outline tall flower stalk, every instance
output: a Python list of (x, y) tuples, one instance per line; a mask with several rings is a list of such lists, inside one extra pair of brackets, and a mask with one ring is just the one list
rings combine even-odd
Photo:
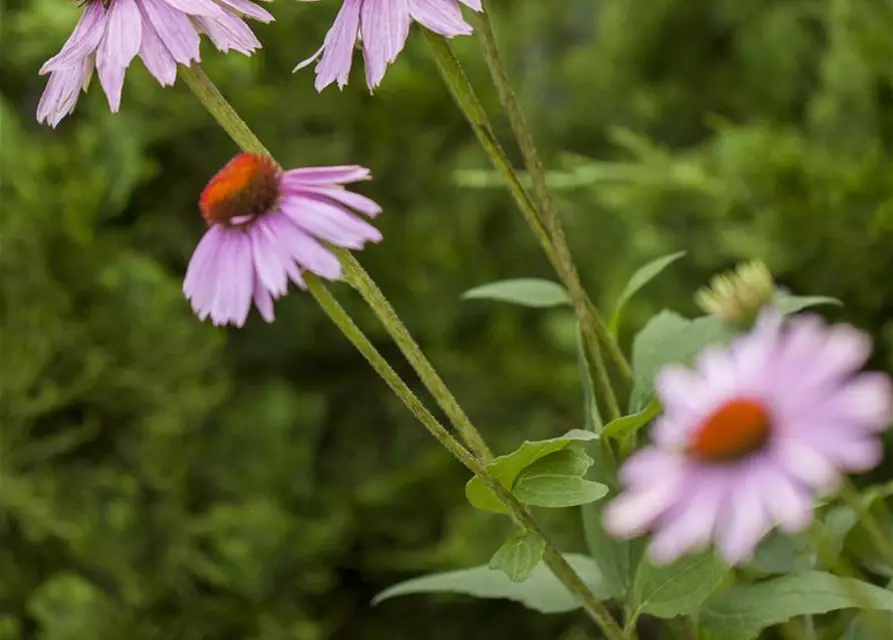
[[(588, 354), (592, 361), (595, 378), (609, 420), (621, 416), (619, 405), (605, 363), (603, 350), (607, 352), (626, 384), (632, 379), (631, 368), (583, 289), (556, 213), (550, 223), (548, 216), (543, 215), (522, 184), (517, 172), (496, 138), (488, 117), (470, 82), (464, 73), (448, 42), (435, 34), (425, 33), (442, 75), (456, 101), (468, 120), (481, 145), (505, 183), (525, 219), (569, 293), (576, 314), (579, 319)], [(561, 242), (555, 243), (555, 234), (560, 235)], [(533, 149), (531, 137), (528, 145)]]
[[(435, 439), (486, 485), (508, 509), (517, 524), (542, 539), (545, 544), (544, 560), (555, 575), (576, 598), (590, 618), (594, 621), (609, 640), (622, 640), (624, 634), (607, 609), (598, 599), (543, 532), (528, 509), (522, 504), (490, 474), (485, 465), (491, 455), (479, 432), (465, 415), (457, 401), (412, 338), (407, 329), (372, 279), (347, 251), (338, 253), (343, 262), (348, 282), (360, 293), (393, 338), (468, 446), (463, 446), (430, 412), (393, 369), (335, 299), (319, 279), (308, 273), (305, 278), (308, 289), (329, 317)], [(184, 78), (196, 97), (243, 151), (271, 155), (198, 65), (185, 69)]]

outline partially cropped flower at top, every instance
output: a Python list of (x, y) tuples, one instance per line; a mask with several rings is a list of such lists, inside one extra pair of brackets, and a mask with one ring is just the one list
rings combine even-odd
[(207, 185), (200, 198), (200, 210), (209, 227), (190, 259), (183, 287), (184, 292), (200, 320), (209, 317), (215, 325), (244, 325), (252, 302), (267, 322), (274, 320), (273, 301), (286, 293), (289, 279), (302, 288), (307, 288), (302, 273), (308, 271), (328, 280), (341, 278), (341, 263), (326, 245), (360, 250), (367, 242), (381, 241), (380, 231), (352, 214), (350, 208), (373, 218), (382, 210), (374, 201), (345, 189), (343, 184), (370, 179), (370, 170), (359, 166), (338, 166), (303, 168), (283, 171), (268, 157), (244, 152), (231, 160)]
[(272, 15), (249, 0), (87, 0), (81, 17), (73, 32), (60, 51), (41, 67), (41, 75), (49, 73), (50, 77), (38, 106), (37, 119), (54, 127), (74, 109), (81, 90), (86, 91), (95, 67), (112, 112), (119, 111), (125, 72), (134, 58), (139, 56), (148, 70), (162, 86), (170, 86), (175, 82), (177, 64), (189, 65), (200, 60), (200, 33), (206, 34), (218, 49), (225, 52), (231, 49), (249, 55), (262, 46), (242, 18), (249, 17), (266, 23), (273, 20)]
[[(463, 18), (459, 2), (477, 12), (483, 11), (481, 0), (343, 0), (342, 6), (320, 49), (312, 56), (298, 65), (295, 70), (303, 68), (317, 60), (315, 88), (320, 91), (335, 81), (341, 88), (347, 84), (357, 40), (362, 40), (367, 85), (371, 91), (381, 83), (388, 65), (394, 62), (404, 46), (413, 21), (436, 33), (449, 38), (460, 35), (470, 35), (473, 29)], [(301, 0), (307, 2), (317, 0)]]
[(715, 543), (720, 554), (729, 564), (740, 564), (751, 557), (759, 541), (776, 525), (788, 532), (801, 531), (811, 523), (816, 497), (837, 487), (842, 473), (867, 471), (881, 462), (882, 446), (878, 433), (890, 425), (893, 402), (890, 379), (882, 373), (859, 372), (871, 352), (870, 337), (848, 325), (827, 326), (816, 316), (797, 317), (784, 324), (775, 311), (762, 314), (753, 330), (727, 348), (709, 347), (700, 354), (694, 370), (672, 365), (660, 371), (654, 384), (665, 413), (651, 426), (652, 443), (635, 453), (622, 467), (620, 477), (625, 489), (606, 509), (604, 523), (607, 530), (618, 537), (634, 537), (652, 530), (649, 553), (656, 563), (670, 562), (688, 551), (701, 550)]

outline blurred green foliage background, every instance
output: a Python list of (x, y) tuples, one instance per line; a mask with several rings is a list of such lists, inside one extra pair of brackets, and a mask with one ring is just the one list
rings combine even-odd
[[(0, 639), (95, 640), (203, 639), (584, 638), (591, 627), (574, 615), (543, 617), (509, 603), (415, 597), (369, 606), (374, 593), (406, 576), (485, 562), (501, 541), (508, 523), (469, 509), (462, 496), (463, 471), (427, 436), (307, 296), (294, 293), (279, 303), (273, 326), (253, 314), (244, 330), (219, 330), (195, 320), (179, 290), (186, 263), (203, 229), (195, 201), (208, 178), (237, 151), (181, 83), (162, 90), (137, 61), (128, 73), (122, 113), (112, 116), (97, 85), (55, 132), (33, 120), (44, 80), (36, 70), (67, 38), (80, 9), (65, 0), (6, 0), (2, 10), (0, 141)], [(874, 0), (507, 0), (491, 2), (519, 90), (549, 166), (581, 271), (594, 298), (607, 307), (637, 264), (682, 248), (690, 253), (630, 306), (624, 336), (663, 305), (692, 312), (691, 292), (714, 272), (753, 257), (765, 258), (784, 285), (801, 294), (823, 293), (844, 299), (846, 317), (876, 333), (882, 367), (893, 338), (891, 273), (893, 229), (893, 4)], [(563, 311), (539, 312), (457, 299), (463, 289), (501, 277), (552, 276), (539, 250), (456, 111), (418, 33), (373, 97), (356, 70), (349, 88), (315, 94), (310, 70), (292, 75), (292, 66), (317, 48), (338, 6), (333, 1), (311, 5), (280, 0), (270, 7), (278, 21), (255, 27), (265, 51), (251, 59), (203, 48), (207, 71), (284, 166), (359, 163), (372, 168), (376, 180), (359, 188), (386, 207), (378, 222), (386, 240), (359, 255), (498, 452), (579, 426), (582, 414), (573, 353), (573, 320)], [(409, 368), (353, 293), (341, 284), (335, 292), (406, 377)], [(492, 114), (499, 114), (475, 37), (455, 44)], [(566, 550), (580, 550), (579, 527), (571, 511), (549, 516), (548, 527)]]

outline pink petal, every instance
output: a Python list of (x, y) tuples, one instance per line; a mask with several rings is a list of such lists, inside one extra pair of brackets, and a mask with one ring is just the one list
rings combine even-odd
[(77, 102), (82, 87), (92, 72), (92, 67), (89, 59), (79, 63), (52, 72), (40, 100), (37, 110), (37, 122), (45, 122), (55, 128), (64, 117), (72, 112)]
[(288, 196), (280, 200), (280, 209), (300, 227), (313, 236), (337, 246), (354, 249), (361, 249), (367, 242), (377, 242), (381, 240), (381, 234), (376, 228), (339, 207), (320, 200)]
[(109, 7), (105, 36), (97, 51), (97, 72), (113, 113), (119, 110), (125, 72), (130, 63), (140, 50), (142, 33), (142, 18), (135, 0), (116, 0)]
[(156, 33), (175, 61), (181, 64), (188, 65), (193, 61), (200, 61), (200, 37), (196, 27), (184, 13), (174, 8), (164, 0), (142, 0), (140, 5), (145, 18), (154, 28)]
[(457, 0), (409, 0), (412, 18), (430, 30), (446, 37), (451, 37), (459, 35), (470, 35), (473, 31), (472, 27), (464, 20)]
[(333, 82), (337, 82), (340, 89), (347, 84), (352, 62), (354, 47), (359, 33), (360, 11), (363, 4), (362, 0), (344, 0), (342, 7), (337, 15), (332, 27), (327, 34), (324, 40), (322, 53), (316, 68), (316, 75), (315, 88), (320, 91)]
[(268, 23), (273, 21), (274, 17), (264, 9), (247, 0), (217, 0), (222, 4), (232, 8), (235, 12), (259, 21), (263, 23)]
[(41, 75), (70, 66), (79, 66), (85, 58), (94, 52), (98, 46), (105, 30), (106, 11), (102, 2), (93, 2), (88, 4), (71, 35), (63, 46), (60, 52), (45, 62), (40, 71)]
[(227, 52), (232, 49), (246, 55), (250, 55), (261, 48), (261, 44), (249, 27), (241, 19), (230, 13), (225, 13), (218, 18), (197, 17), (193, 19), (221, 52)]
[(144, 20), (141, 47), (139, 55), (148, 70), (162, 86), (171, 86), (176, 81), (177, 63), (159, 37), (149, 20)]
[(376, 88), (384, 76), (388, 64), (393, 62), (405, 45), (411, 21), (409, 10), (409, 0), (376, 0), (363, 3), (361, 14), (361, 21), (367, 84), (370, 89)]
[(356, 165), (345, 165), (341, 166), (313, 167), (306, 168), (292, 169), (284, 172), (281, 179), (281, 185), (282, 189), (297, 188), (309, 185), (315, 186), (319, 185), (330, 186), (334, 184), (343, 184), (370, 179), (370, 169)]

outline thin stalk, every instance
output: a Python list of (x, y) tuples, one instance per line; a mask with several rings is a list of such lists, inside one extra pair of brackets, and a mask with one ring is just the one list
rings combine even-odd
[[(580, 603), (586, 613), (600, 628), (608, 640), (623, 640), (622, 631), (609, 612), (541, 530), (530, 512), (488, 472), (484, 462), (464, 447), (443, 427), (396, 373), (325, 287), (312, 274), (306, 273), (305, 280), (311, 293), (326, 313), (427, 430), (453, 455), (485, 484), (509, 510), (517, 524), (544, 539), (545, 546), (544, 560), (558, 579), (564, 584)], [(269, 154), (257, 138), (198, 66), (194, 65), (189, 71), (187, 83), (201, 102), (244, 151)], [(401, 331), (391, 324), (395, 318), (404, 332), (406, 328), (393, 313), (393, 319), (387, 314), (378, 316), (392, 335)], [(418, 356), (434, 371), (419, 349)], [(387, 302), (376, 285), (373, 289)], [(348, 267), (355, 263), (352, 259), (346, 263)], [(372, 287), (365, 287), (368, 293), (372, 291)], [(394, 313), (389, 303), (387, 309)], [(373, 281), (365, 276), (373, 286)]]
[(180, 66), (179, 71), (180, 76), (206, 109), (231, 138), (243, 151), (273, 157), (270, 153), (220, 92), (198, 63), (193, 63), (190, 67)]
[(359, 293), (385, 326), (399, 348), (449, 419), (467, 446), (482, 460), (486, 462), (493, 458), (489, 448), (456, 399), (420, 348), (387, 299), (375, 282), (351, 253), (345, 250), (336, 251), (344, 269), (347, 282)]
[(489, 474), (483, 462), (462, 446), (430, 412), (393, 369), (318, 278), (310, 274), (304, 274), (309, 291), (332, 321), (366, 359), (376, 372), (431, 434), (472, 473), (483, 481), (486, 485), (509, 509), (516, 522), (525, 529), (543, 539), (545, 543), (544, 560), (556, 576), (578, 599), (589, 616), (610, 640), (623, 640), (622, 632), (603, 604), (599, 601), (544, 533), (530, 513), (514, 496)]
[[(567, 273), (564, 261), (553, 245), (549, 230), (544, 223), (536, 206), (524, 188), (513, 166), (496, 138), (488, 117), (471, 84), (446, 40), (441, 36), (424, 31), (445, 81), (458, 105), (465, 115), (485, 152), (504, 181), (549, 260), (568, 290), (576, 313), (580, 321), (587, 349), (591, 356), (597, 384), (606, 405), (606, 413), (609, 420), (621, 415), (605, 364), (595, 324), (594, 308), (589, 301), (577, 277), (575, 282)], [(631, 380), (631, 372), (627, 376), (628, 365), (617, 364), (625, 379)], [(618, 348), (618, 352), (624, 364), (626, 362)], [(612, 339), (604, 326), (604, 334)]]
[(584, 325), (588, 325), (624, 377), (631, 381), (631, 370), (621, 350), (595, 307), (591, 304), (581, 283), (564, 231), (562, 223), (547, 185), (546, 174), (534, 141), (532, 131), (527, 122), (516, 94), (513, 88), (494, 33), (489, 11), (485, 9), (479, 16), (478, 32), (484, 49), (485, 59), (502, 105), (507, 115), (513, 132), (523, 156), (525, 165), (532, 182), (535, 196), (546, 225), (571, 297), (575, 300), (575, 308)]
[(862, 525), (872, 541), (878, 552), (882, 555), (889, 566), (893, 566), (893, 547), (890, 540), (884, 533), (879, 523), (866, 505), (861, 500), (857, 490), (849, 480), (845, 479), (842, 485), (840, 494), (846, 503), (856, 512)]

